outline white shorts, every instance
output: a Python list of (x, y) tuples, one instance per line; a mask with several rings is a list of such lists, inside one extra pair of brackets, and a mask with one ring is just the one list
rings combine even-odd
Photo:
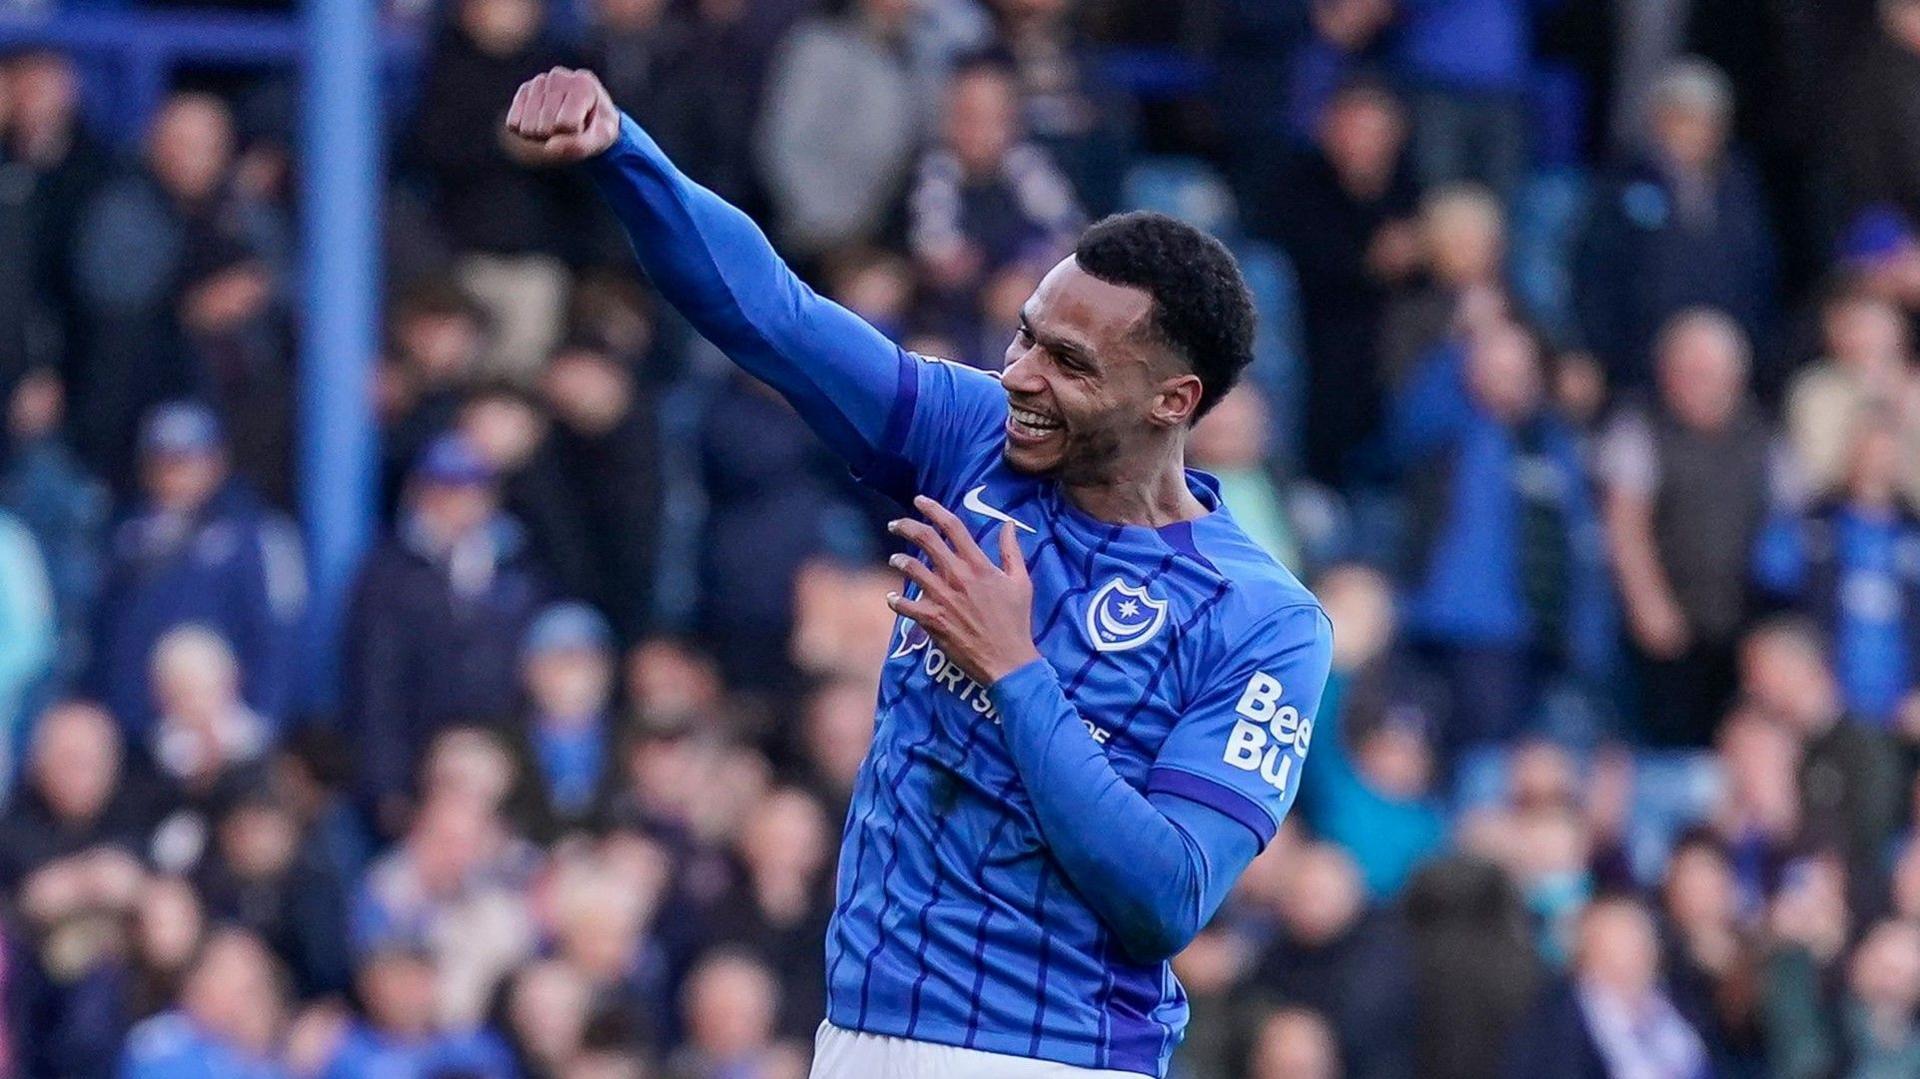
[(824, 1021), (817, 1030), (811, 1079), (1141, 1079), (1142, 1073), (1083, 1068), (1059, 1063), (843, 1029)]

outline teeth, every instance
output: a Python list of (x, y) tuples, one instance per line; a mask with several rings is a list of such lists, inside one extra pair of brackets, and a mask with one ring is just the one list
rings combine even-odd
[(1010, 407), (1010, 411), (1014, 419), (1023, 426), (1040, 430), (1050, 430), (1060, 425), (1056, 422), (1041, 414), (1016, 407)]

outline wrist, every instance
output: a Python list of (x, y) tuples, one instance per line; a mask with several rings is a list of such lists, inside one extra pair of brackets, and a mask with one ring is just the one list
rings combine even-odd
[(1004, 699), (1021, 696), (1036, 684), (1057, 680), (1053, 670), (1036, 651), (1031, 659), (1024, 663), (1006, 669), (986, 683), (989, 698), (999, 705)]
[(996, 685), (1010, 677), (1036, 664), (1043, 664), (1042, 658), (1035, 647), (1029, 645), (1023, 653), (1012, 655), (991, 665), (982, 672), (985, 676), (985, 684), (989, 686)]

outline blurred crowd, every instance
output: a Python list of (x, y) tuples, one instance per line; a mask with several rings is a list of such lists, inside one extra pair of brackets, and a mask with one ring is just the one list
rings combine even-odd
[(367, 401), (381, 428), (380, 524), (334, 643), (313, 640), (292, 446), (301, 277), (292, 207), (300, 184), (289, 82), (253, 71), (184, 69), (136, 144), (106, 140), (77, 58), (33, 48), (0, 56), (0, 1075), (76, 1077), (334, 1076), (763, 1079), (803, 1075), (823, 1003), (822, 953), (840, 823), (870, 734), (877, 670), (892, 640), (884, 503), (855, 484), (788, 410), (658, 304), (582, 176), (518, 171), (500, 150), (500, 120), (518, 82), (559, 62), (589, 65), (689, 174), (755, 215), (803, 277), (918, 352), (995, 368), (1025, 296), (1086, 222), (1119, 208), (1158, 208), (1214, 230), (1241, 257), (1263, 321), (1254, 369), (1191, 438), (1239, 523), (1318, 591), (1336, 624), (1335, 669), (1293, 818), (1176, 967), (1195, 1004), (1181, 1077), (1920, 1077), (1920, 0), (448, 0), (386, 6), (429, 43), (420, 66), (391, 80), (382, 349)]

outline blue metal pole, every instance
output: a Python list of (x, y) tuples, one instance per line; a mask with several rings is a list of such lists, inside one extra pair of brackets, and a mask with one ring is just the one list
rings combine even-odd
[(301, 507), (308, 542), (313, 588), (308, 644), (309, 701), (326, 709), (337, 703), (340, 631), (347, 593), (373, 527), (377, 475), (370, 385), (378, 338), (381, 162), (378, 43), (374, 0), (305, 0), (302, 174), (305, 271), (300, 374)]

